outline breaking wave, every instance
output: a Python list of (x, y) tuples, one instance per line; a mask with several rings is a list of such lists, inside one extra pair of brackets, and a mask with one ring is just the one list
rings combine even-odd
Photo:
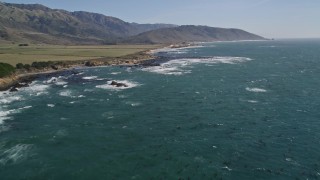
[(7, 149), (1, 150), (0, 155), (0, 163), (1, 165), (5, 165), (11, 163), (9, 164), (14, 164), (19, 162), (27, 158), (30, 154), (31, 148), (32, 150), (32, 145), (26, 144), (18, 144), (12, 147)]
[(250, 92), (259, 92), (257, 93), (262, 92), (267, 92), (267, 90), (259, 88), (251, 88), (247, 87), (246, 90)]
[(180, 75), (188, 73), (191, 73), (191, 70), (187, 70), (182, 68), (190, 66), (194, 64), (217, 64), (221, 63), (226, 64), (234, 64), (248, 61), (252, 60), (251, 58), (243, 57), (211, 57), (207, 58), (187, 58), (171, 60), (167, 62), (163, 63), (159, 66), (156, 66), (148, 67), (141, 70), (160, 74), (173, 75)]

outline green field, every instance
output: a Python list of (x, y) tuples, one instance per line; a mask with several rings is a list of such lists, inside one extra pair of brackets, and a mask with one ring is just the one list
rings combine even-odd
[(0, 45), (0, 62), (8, 63), (15, 66), (17, 63), (30, 64), (36, 61), (64, 61), (85, 60), (94, 59), (104, 57), (119, 57), (127, 55), (136, 53), (142, 51), (158, 48), (160, 45), (118, 45), (84, 46), (65, 46), (43, 45), (32, 45), (24, 47), (20, 47), (17, 45)]

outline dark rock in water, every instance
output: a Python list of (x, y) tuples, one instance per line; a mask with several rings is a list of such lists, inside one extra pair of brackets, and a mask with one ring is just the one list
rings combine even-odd
[(111, 85), (115, 86), (113, 85), (117, 85), (117, 82), (116, 81), (112, 81), (111, 84)]
[(25, 82), (21, 83), (18, 83), (13, 86), (12, 87), (10, 90), (10, 92), (14, 92), (18, 91), (18, 88), (27, 87), (29, 87), (29, 83)]
[(10, 92), (15, 92), (19, 90), (15, 87), (12, 87), (10, 90)]
[[(30, 77), (26, 77), (20, 80), (19, 84), (29, 84), (33, 82), (37, 77), (38, 76), (28, 76)], [(25, 87), (27, 87), (26, 85)]]
[(70, 72), (74, 75), (76, 75), (80, 73), (81, 72), (75, 71), (77, 70), (73, 70)]
[(29, 87), (29, 84), (27, 83), (16, 83), (18, 84), (14, 85), (14, 88), (20, 88), (25, 87)]
[(119, 83), (115, 81), (112, 81), (110, 85), (118, 87), (127, 87), (129, 86), (123, 83)]

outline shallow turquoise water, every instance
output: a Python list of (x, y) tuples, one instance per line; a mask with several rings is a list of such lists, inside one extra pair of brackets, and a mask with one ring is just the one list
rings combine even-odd
[[(165, 62), (159, 67), (138, 68), (116, 67), (103, 67), (77, 70), (83, 73), (76, 75), (66, 74), (60, 77), (56, 75), (56, 82), (50, 77), (41, 77), (29, 87), (14, 93), (0, 93), (0, 179), (184, 179), (320, 179), (320, 90), (320, 40), (283, 40), (278, 41), (212, 43), (199, 47), (160, 52), (160, 55), (170, 57), (173, 61)], [(124, 81), (130, 87), (125, 89), (113, 88), (108, 80)]]

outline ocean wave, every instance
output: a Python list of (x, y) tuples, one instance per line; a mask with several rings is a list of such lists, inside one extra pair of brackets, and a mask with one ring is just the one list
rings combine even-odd
[(40, 84), (37, 84), (33, 85), (27, 88), (26, 90), (27, 90), (38, 93), (44, 92), (51, 86), (47, 85)]
[(259, 88), (251, 88), (247, 87), (246, 90), (250, 92), (259, 92), (257, 93), (262, 92), (267, 92), (267, 90)]
[(221, 63), (226, 64), (234, 64), (248, 61), (252, 60), (251, 58), (243, 57), (210, 57), (208, 58), (187, 58), (170, 60), (170, 61), (163, 63), (159, 66), (156, 66), (144, 68), (141, 70), (160, 74), (173, 75), (180, 75), (188, 73), (191, 73), (191, 70), (187, 70), (182, 68), (190, 66), (194, 64), (217, 64)]
[(252, 103), (258, 103), (258, 101), (254, 100), (247, 100), (247, 102)]
[(12, 147), (7, 149), (1, 150), (0, 155), (0, 164), (5, 165), (10, 163), (11, 164), (15, 164), (27, 158), (30, 154), (32, 147), (32, 145), (28, 144), (18, 144)]
[(140, 106), (142, 104), (139, 102), (135, 102), (129, 101), (127, 102), (126, 103), (126, 104), (131, 106), (134, 107)]
[(34, 96), (32, 95), (38, 96), (42, 94), (46, 94), (48, 89), (50, 88), (50, 84), (42, 84), (47, 82), (45, 81), (42, 83), (38, 81), (34, 81), (26, 87), (17, 88), (20, 90), (17, 92), (10, 92), (8, 91), (0, 92), (0, 104), (10, 104), (11, 102), (24, 100), (23, 96), (25, 96), (25, 94), (23, 95), (19, 92), (26, 92), (28, 96)]
[(39, 96), (43, 94), (47, 94), (48, 93), (47, 91), (51, 86), (48, 84), (38, 84), (40, 83), (36, 81), (32, 83), (28, 86), (30, 87), (24, 87), (19, 90), (22, 90), (26, 92), (30, 95), (32, 95)]
[(121, 74), (121, 72), (113, 72), (109, 74), (116, 75)]
[(127, 85), (127, 87), (118, 87), (111, 85), (112, 81), (107, 81), (107, 84), (99, 85), (96, 86), (96, 88), (111, 90), (121, 90), (133, 88), (142, 85), (136, 82), (125, 80), (114, 80), (118, 83), (122, 83)]
[(53, 104), (47, 104), (47, 106), (52, 108), (56, 106)]
[(12, 96), (14, 95), (7, 93), (9, 94), (6, 94), (0, 95), (0, 104), (9, 104), (15, 101), (19, 101), (23, 100), (22, 96), (16, 95)]
[(82, 77), (82, 79), (86, 80), (90, 80), (97, 79), (99, 77), (97, 76), (85, 76), (87, 77)]
[(274, 48), (279, 47), (274, 45), (270, 45), (268, 46), (260, 46), (258, 47), (265, 48)]
[(10, 113), (9, 111), (0, 111), (0, 125), (2, 125), (3, 124), (5, 120), (8, 120), (12, 118), (7, 116), (11, 114)]
[(1, 109), (0, 110), (0, 124), (3, 124), (4, 120), (9, 120), (13, 118), (9, 116), (12, 114), (19, 113), (21, 112), (21, 110), (32, 108), (32, 106), (25, 106), (25, 107), (14, 109), (9, 110)]
[(49, 84), (53, 84), (61, 86), (64, 86), (68, 84), (68, 82), (67, 82), (62, 79), (66, 79), (65, 77), (61, 76), (57, 77), (53, 77), (46, 81), (44, 81), (44, 83)]
[(69, 97), (75, 97), (72, 95), (72, 91), (70, 90), (62, 90), (64, 91), (60, 91), (59, 94), (60, 96)]
[(3, 106), (1, 107), (0, 108), (0, 133), (5, 132), (3, 131), (8, 131), (10, 128), (10, 126), (6, 125), (5, 122), (7, 120), (11, 120), (14, 118), (11, 115), (18, 113), (22, 112), (20, 111), (22, 110), (31, 108), (33, 106), (26, 106), (21, 108), (8, 110), (4, 108), (4, 106)]
[(154, 66), (152, 67), (148, 67), (141, 70), (146, 71), (160, 74), (173, 75), (180, 75), (192, 72), (190, 71), (183, 70), (177, 67), (161, 66)]

